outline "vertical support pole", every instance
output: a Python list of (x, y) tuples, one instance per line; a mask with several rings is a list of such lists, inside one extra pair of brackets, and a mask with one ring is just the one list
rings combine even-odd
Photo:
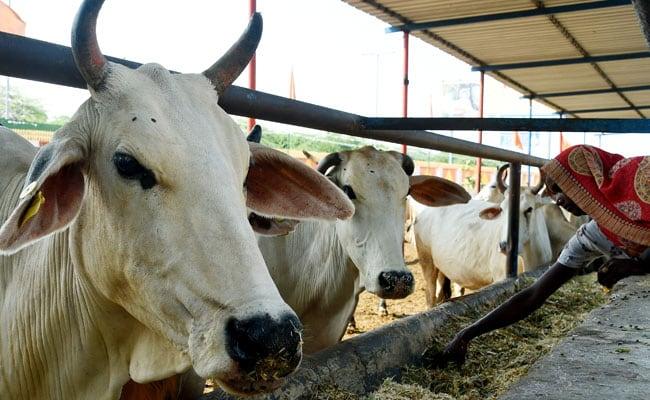
[[(405, 119), (408, 114), (408, 87), (409, 83), (408, 74), (409, 50), (409, 32), (404, 30), (403, 34), (403, 38), (404, 50), (403, 54), (404, 58), (403, 63), (404, 68), (403, 75), (403, 110), (402, 114)], [(402, 153), (405, 154), (407, 153), (407, 146), (403, 144), (402, 147)]]
[[(9, 120), (10, 99), (10, 93), (9, 95), (10, 89), (10, 79), (7, 75), (6, 79), (5, 96), (5, 108), (4, 119)], [(9, 0), (7, 4), (10, 8), (11, 6), (11, 0)]]
[[(479, 104), (479, 118), (483, 119), (484, 115), (484, 71), (480, 71), (480, 81)], [(477, 194), (481, 189), (482, 163), (482, 158), (478, 156), (476, 161), (477, 165), (477, 169), (476, 188)], [(483, 130), (481, 129), (478, 133), (478, 143), (482, 145), (483, 135)], [(470, 94), (471, 97), (471, 91)]]
[[(256, 89), (256, 54), (254, 54), (249, 64), (249, 87), (252, 91)], [(256, 0), (249, 0), (249, 12), (251, 17), (256, 11)], [(248, 118), (248, 131), (252, 130), (256, 123), (255, 118)]]
[[(560, 142), (559, 143), (559, 152), (562, 152), (563, 148), (564, 140), (563, 132), (561, 130), (559, 133)], [(563, 118), (563, 114), (564, 113), (560, 112), (559, 117), (561, 119)], [(551, 158), (549, 154), (549, 159)]]
[[(528, 155), (531, 155), (532, 151), (532, 131), (529, 131), (528, 140)], [(531, 187), (531, 167), (529, 164), (527, 167), (527, 185)], [(529, 119), (533, 119), (532, 118), (533, 103), (532, 96), (529, 99)]]
[(508, 197), (509, 201), (508, 216), (507, 258), (506, 261), (506, 272), (508, 277), (513, 277), (517, 276), (518, 258), (519, 226), (519, 210), (520, 206), (519, 202), (520, 198), (521, 163), (510, 163)]

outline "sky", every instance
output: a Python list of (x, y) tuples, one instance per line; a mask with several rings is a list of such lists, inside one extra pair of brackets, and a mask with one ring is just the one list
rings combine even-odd
[[(338, 0), (257, 0), (257, 8), (264, 18), (264, 31), (257, 53), (257, 90), (288, 97), (290, 75), (293, 70), (297, 99), (303, 101), (367, 116), (402, 116), (402, 35), (398, 33), (387, 34), (384, 30), (388, 25)], [(185, 0), (181, 2), (166, 0), (107, 0), (100, 14), (97, 31), (100, 45), (104, 54), (140, 62), (156, 62), (170, 69), (185, 72), (200, 72), (213, 63), (239, 36), (248, 22), (249, 0)], [(471, 71), (470, 66), (411, 36), (409, 79), (409, 116), (478, 116), (478, 112), (469, 106), (469, 89), (460, 92), (460, 100), (450, 97), (448, 87), (459, 84), (478, 84), (480, 74)], [(12, 0), (10, 4), (26, 23), (26, 36), (69, 46), (71, 25), (80, 0)], [(41, 102), (50, 116), (71, 115), (88, 96), (87, 91), (11, 78), (11, 87)], [(529, 106), (519, 93), (486, 76), (485, 101), (485, 116), (528, 117)], [(594, 134), (570, 133), (565, 135), (572, 144), (588, 142), (625, 155), (638, 155), (640, 143), (650, 143), (644, 135), (619, 135), (599, 137)], [(533, 154), (549, 158), (559, 150), (559, 136), (542, 133), (534, 145)], [(553, 110), (534, 102), (533, 116), (553, 117)], [(485, 142), (495, 145), (503, 144), (497, 134), (485, 133)], [(245, 71), (234, 84), (247, 87), (249, 74)], [(455, 134), (467, 140), (476, 140), (476, 132)], [(290, 127), (293, 132), (303, 128)]]

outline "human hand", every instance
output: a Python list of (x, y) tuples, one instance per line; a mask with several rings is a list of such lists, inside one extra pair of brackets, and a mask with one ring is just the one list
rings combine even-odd
[(423, 363), (426, 367), (434, 369), (442, 368), (448, 365), (450, 362), (455, 364), (460, 367), (465, 362), (469, 341), (466, 339), (463, 330), (441, 351), (433, 347), (428, 348), (423, 354)]
[(643, 275), (650, 272), (641, 261), (630, 259), (610, 259), (603, 264), (598, 270), (597, 274), (599, 283), (604, 286), (611, 289), (619, 280), (632, 275)]

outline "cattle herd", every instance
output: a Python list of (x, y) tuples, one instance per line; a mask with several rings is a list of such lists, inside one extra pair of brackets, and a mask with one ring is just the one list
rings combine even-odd
[[(413, 274), (405, 267), (402, 250), (405, 218), (411, 199), (421, 204), (412, 229), (427, 285), (427, 300), (430, 307), (448, 298), (450, 282), (472, 291), (504, 278), (507, 195), (501, 172), (488, 200), (473, 200), (461, 186), (436, 176), (413, 176), (414, 164), (409, 156), (370, 147), (329, 154), (313, 169), (287, 155), (259, 144), (259, 129), (246, 138), (234, 121), (217, 104), (218, 98), (246, 67), (261, 37), (262, 19), (256, 13), (243, 35), (220, 60), (200, 74), (175, 74), (156, 64), (146, 64), (134, 70), (108, 61), (101, 53), (94, 30), (104, 0), (84, 0), (72, 30), (72, 50), (77, 67), (88, 86), (90, 97), (49, 144), (38, 150), (9, 129), (0, 128), (0, 397), (11, 399), (116, 399), (143, 398), (143, 393), (167, 390), (174, 399), (196, 398), (202, 391), (204, 379), (211, 378), (226, 391), (249, 394), (271, 391), (299, 366), (303, 352), (313, 353), (340, 341), (364, 289), (384, 299), (404, 298), (414, 290)], [(551, 261), (575, 230), (555, 205), (540, 194), (541, 185), (521, 193), (520, 266), (525, 271)]]

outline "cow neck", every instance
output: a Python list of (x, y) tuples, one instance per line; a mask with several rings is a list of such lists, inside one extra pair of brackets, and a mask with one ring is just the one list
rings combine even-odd
[(524, 263), (524, 270), (529, 271), (553, 261), (553, 256), (551, 243), (542, 207), (538, 207), (533, 210), (531, 217), (532, 218), (529, 224), (529, 241), (523, 247), (522, 256)]
[(339, 299), (338, 292), (347, 287), (343, 283), (349, 278), (348, 269), (354, 268), (352, 263), (339, 240), (336, 229), (336, 222), (322, 221), (306, 221), (299, 224), (293, 237), (291, 253), (296, 265), (302, 265), (294, 278), (299, 282), (300, 293), (310, 296), (311, 300), (316, 299), (320, 302), (324, 299)]
[(0, 257), (3, 281), (1, 286), (0, 343), (0, 372), (0, 392), (12, 399), (95, 398), (97, 393), (104, 393), (107, 399), (118, 397), (121, 387), (128, 379), (128, 368), (125, 355), (108, 349), (119, 349), (115, 335), (106, 323), (120, 318), (122, 311), (93, 292), (78, 272), (72, 259), (69, 243), (69, 229), (48, 237), (11, 256)]

